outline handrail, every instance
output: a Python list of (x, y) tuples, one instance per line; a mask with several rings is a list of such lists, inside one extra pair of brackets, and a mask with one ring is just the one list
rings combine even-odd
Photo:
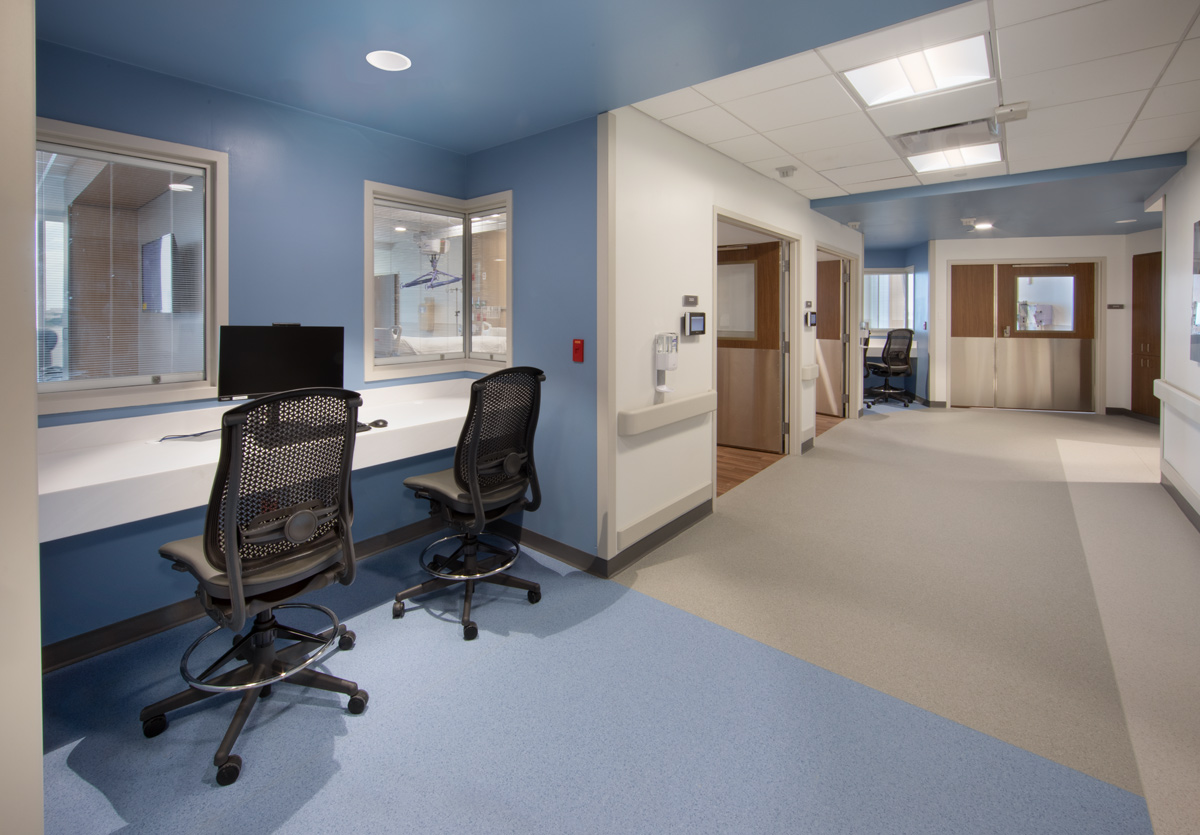
[(717, 394), (714, 390), (638, 409), (618, 412), (618, 435), (623, 436), (637, 435), (690, 418), (716, 411), (717, 405)]
[(1192, 422), (1200, 424), (1200, 400), (1194, 395), (1162, 379), (1156, 379), (1154, 383), (1154, 393), (1162, 403), (1171, 407), (1181, 413)]

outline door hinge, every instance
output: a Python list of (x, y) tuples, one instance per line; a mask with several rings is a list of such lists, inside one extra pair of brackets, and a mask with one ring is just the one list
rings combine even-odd
[(783, 352), (785, 355), (790, 354), (790, 341), (783, 341)]
[(850, 401), (849, 394), (845, 392), (842, 396), (842, 400), (843, 404), (849, 404), (849, 399)]
[(848, 344), (850, 339), (849, 333), (843, 333), (841, 336), (841, 342)]
[(790, 423), (785, 421), (782, 425), (782, 430), (785, 435), (790, 434)]

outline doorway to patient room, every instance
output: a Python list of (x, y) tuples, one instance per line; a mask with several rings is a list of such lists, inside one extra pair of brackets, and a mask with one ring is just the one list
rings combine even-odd
[(816, 341), (818, 372), (816, 384), (816, 434), (819, 435), (848, 416), (850, 405), (850, 383), (848, 375), (852, 364), (849, 341), (850, 325), (850, 289), (851, 261), (833, 252), (817, 247)]
[(718, 497), (782, 458), (788, 451), (787, 349), (788, 345), (787, 300), (790, 242), (767, 231), (718, 217), (716, 258), (717, 270), (714, 325), (717, 341), (717, 493)]

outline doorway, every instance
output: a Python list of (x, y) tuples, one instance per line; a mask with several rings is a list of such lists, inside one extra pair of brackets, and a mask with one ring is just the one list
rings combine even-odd
[(850, 364), (848, 335), (850, 331), (849, 311), (850, 261), (818, 247), (817, 253), (816, 342), (818, 368), (816, 414), (838, 418), (846, 418), (849, 406), (849, 387), (847, 374)]
[(762, 230), (751, 228), (719, 218), (717, 225), (717, 299), (715, 317), (717, 344), (717, 446), (781, 456), (787, 453), (787, 295), (789, 242)]
[(1094, 412), (1096, 269), (1094, 262), (1065, 263), (958, 265), (951, 266), (951, 406), (959, 406), (1082, 412)]

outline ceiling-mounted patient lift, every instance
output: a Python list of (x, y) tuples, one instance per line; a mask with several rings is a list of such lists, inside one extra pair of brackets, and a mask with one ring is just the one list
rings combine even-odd
[(426, 237), (426, 233), (418, 232), (416, 236), (419, 249), (422, 255), (428, 255), (430, 262), (430, 271), (401, 285), (401, 288), (409, 288), (425, 284), (430, 288), (434, 288), (447, 285), (461, 281), (461, 277), (450, 274), (438, 269), (438, 262), (441, 255), (445, 253), (447, 243), (446, 239), (431, 239)]

